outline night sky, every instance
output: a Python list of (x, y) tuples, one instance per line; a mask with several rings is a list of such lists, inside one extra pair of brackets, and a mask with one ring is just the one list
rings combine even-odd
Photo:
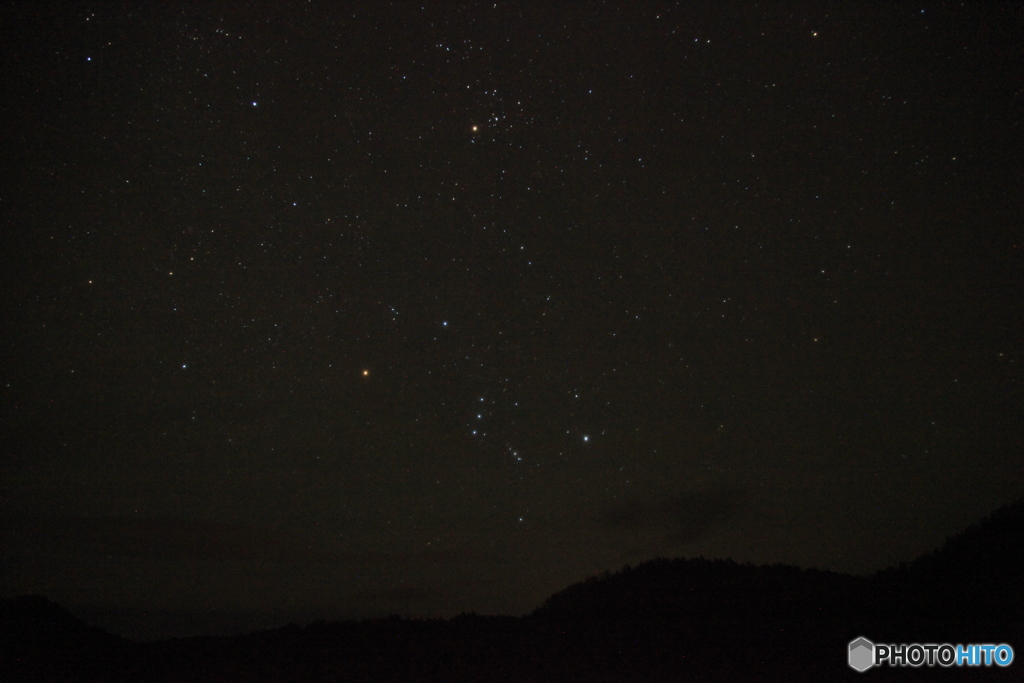
[(305, 619), (529, 612), (557, 590), (592, 574), (660, 556), (718, 557), (864, 573), (913, 558), (1024, 492), (1022, 384), (1024, 15), (1014, 3), (792, 4), (451, 5), (187, 3), (5, 4), (0, 17), (2, 72), (0, 522), (0, 589), (4, 597), (34, 592), (100, 616), (129, 635), (204, 632)]

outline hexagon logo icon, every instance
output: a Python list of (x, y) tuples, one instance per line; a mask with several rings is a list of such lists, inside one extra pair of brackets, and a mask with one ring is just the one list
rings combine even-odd
[(848, 656), (848, 662), (850, 667), (860, 672), (865, 671), (873, 666), (874, 662), (874, 644), (862, 636), (849, 643)]

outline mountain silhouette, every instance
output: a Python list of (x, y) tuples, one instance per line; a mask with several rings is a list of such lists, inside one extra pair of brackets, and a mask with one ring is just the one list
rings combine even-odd
[(64, 680), (63, 675), (73, 675), (74, 680), (93, 680), (92, 674), (99, 674), (128, 653), (132, 644), (126, 640), (89, 625), (60, 606), (41, 596), (33, 595), (0, 601), (0, 680)]
[(656, 559), (582, 581), (552, 595), (534, 612), (521, 618), (465, 614), (448, 620), (390, 619), (296, 625), (234, 637), (199, 637), (136, 644), (89, 626), (56, 604), (36, 595), (0, 601), (0, 676), (3, 680), (150, 681), (481, 681), (771, 681), (902, 680), (1022, 680), (1023, 661), (1004, 667), (938, 668), (879, 668), (860, 674), (846, 666), (846, 644), (862, 635), (877, 643), (1008, 643), (1024, 653), (1024, 561), (1024, 503), (1024, 499), (997, 511), (948, 540), (940, 549), (867, 578), (782, 565), (757, 566), (725, 560)]

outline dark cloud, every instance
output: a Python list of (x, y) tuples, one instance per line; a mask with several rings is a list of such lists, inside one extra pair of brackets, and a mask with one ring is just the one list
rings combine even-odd
[(346, 614), (333, 615), (311, 610), (307, 613), (264, 610), (172, 610), (149, 607), (134, 608), (68, 604), (70, 611), (87, 622), (111, 632), (142, 641), (191, 636), (198, 632), (213, 636), (228, 636), (248, 633), (259, 630), (281, 627), (289, 623), (306, 624), (326, 617), (343, 618), (350, 616)]
[(737, 517), (745, 508), (748, 496), (744, 490), (732, 488), (722, 488), (682, 493), (665, 499), (645, 500), (631, 500), (607, 508), (597, 516), (597, 523), (606, 529), (633, 534), (651, 533), (674, 545), (684, 545), (704, 539), (724, 523)]
[(349, 552), (324, 547), (320, 542), (296, 532), (249, 525), (228, 524), (206, 520), (191, 520), (168, 518), (103, 517), (25, 517), (5, 517), (0, 522), (0, 545), (7, 556), (28, 555), (47, 557), (108, 557), (167, 560), (245, 561), (266, 563), (307, 562), (327, 562), (343, 565), (379, 565), (427, 567), (466, 563), (500, 564), (508, 559), (494, 552), (464, 550), (459, 548), (419, 550), (405, 553)]
[(91, 556), (169, 560), (256, 561), (268, 562), (323, 561), (330, 559), (329, 555), (315, 548), (311, 542), (298, 534), (254, 526), (226, 524), (207, 520), (191, 520), (168, 518), (104, 517), (8, 517), (3, 520), (0, 534), (6, 554), (28, 553), (45, 556)]
[(332, 604), (299, 608), (270, 610), (228, 609), (171, 609), (148, 607), (143, 608), (68, 604), (72, 612), (89, 623), (103, 628), (113, 633), (124, 634), (138, 640), (152, 640), (193, 635), (197, 632), (224, 636), (248, 633), (258, 630), (280, 627), (290, 623), (305, 625), (321, 620), (330, 621), (353, 619), (380, 618), (392, 613), (407, 615), (437, 614), (444, 599), (452, 597), (450, 592), (417, 585), (397, 585), (385, 588), (355, 592)]
[(402, 604), (409, 603), (418, 603), (439, 597), (439, 592), (429, 590), (421, 586), (397, 586), (388, 589), (366, 593), (358, 596), (372, 602), (385, 603), (397, 602)]

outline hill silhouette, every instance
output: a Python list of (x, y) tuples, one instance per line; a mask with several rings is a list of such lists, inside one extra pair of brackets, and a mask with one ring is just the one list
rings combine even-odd
[(0, 680), (93, 680), (131, 651), (131, 642), (89, 625), (60, 606), (41, 596), (23, 596), (0, 601)]
[(199, 637), (137, 644), (93, 628), (39, 595), (0, 601), (0, 676), (3, 680), (150, 681), (300, 681), (644, 681), (651, 680), (748, 681), (834, 681), (869, 676), (873, 679), (928, 680), (1021, 680), (1022, 661), (1005, 668), (884, 668), (858, 674), (846, 665), (846, 643), (862, 635), (876, 642), (1008, 643), (1023, 653), (1024, 503), (1021, 499), (947, 540), (941, 549), (866, 578), (782, 565), (756, 566), (724, 560), (659, 559), (585, 580), (556, 593), (524, 618), (465, 614), (449, 620), (389, 619), (296, 625), (234, 637)]

